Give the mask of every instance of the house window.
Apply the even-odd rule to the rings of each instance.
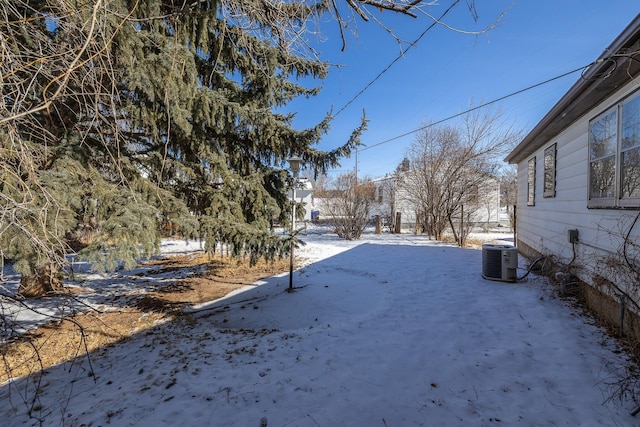
[[[640,207],[640,95],[636,94],[611,108],[591,121],[589,125],[589,207]]]
[[[613,202],[604,202],[607,200],[613,200],[615,192],[616,151],[617,139],[617,126],[618,108],[614,107],[590,123],[589,130],[590,180],[590,200],[597,200],[601,201],[602,205],[613,205]]]
[[[535,206],[535,177],[536,161],[535,157],[528,161],[527,184],[527,206]]]
[[[635,198],[637,206],[640,196],[640,96],[636,96],[622,104],[621,143],[621,198]]]
[[[547,198],[550,197],[555,197],[556,173],[556,143],[544,150],[544,188],[543,197]]]

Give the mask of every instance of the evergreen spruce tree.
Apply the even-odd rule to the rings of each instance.
[[[356,145],[358,134],[335,152],[325,153],[312,149],[328,126],[328,118],[312,129],[297,131],[291,128],[291,117],[273,112],[295,97],[312,95],[316,92],[294,83],[292,77],[310,76],[320,78],[326,76],[326,64],[297,56],[269,36],[269,27],[245,28],[242,19],[223,19],[223,5],[211,0],[186,6],[184,2],[106,0],[91,2],[10,1],[4,12],[1,39],[12,60],[2,62],[3,90],[0,121],[2,220],[0,247],[3,257],[14,261],[16,269],[22,273],[20,293],[26,296],[59,290],[67,255],[76,249],[97,267],[112,269],[122,263],[128,266],[157,251],[162,231],[169,225],[185,237],[204,237],[209,251],[219,243],[230,245],[233,254],[272,257],[286,254],[289,246],[268,231],[272,215],[285,217],[287,206],[284,160],[295,153],[320,170],[334,165]],[[302,8],[286,19],[305,19],[313,10]]]
[[[295,41],[304,39],[305,25],[329,11],[345,27],[337,6],[325,1],[266,2],[258,0],[94,0],[90,1],[6,0],[0,8],[1,93],[0,102],[0,256],[11,261],[22,276],[20,292],[26,296],[60,290],[62,273],[69,254],[76,251],[98,268],[113,269],[120,265],[130,266],[157,251],[162,234],[168,229],[184,237],[201,237],[211,252],[222,242],[236,255],[270,258],[285,255],[290,245],[268,231],[273,216],[286,220],[289,209],[285,160],[295,154],[318,173],[323,173],[355,148],[366,125],[365,117],[345,143],[329,153],[313,148],[329,128],[330,115],[311,129],[292,129],[292,116],[276,112],[294,98],[316,95],[318,89],[297,84],[298,78],[324,79],[329,65],[295,47]],[[347,3],[347,9],[367,19],[369,6],[408,14],[422,2],[367,0]]]

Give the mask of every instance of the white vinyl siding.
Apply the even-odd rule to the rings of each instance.
[[[596,251],[599,255],[617,253],[622,243],[621,228],[628,223],[636,213],[618,209],[590,209],[590,186],[591,151],[589,147],[590,129],[590,122],[605,115],[610,112],[611,107],[623,102],[637,88],[637,84],[632,83],[627,85],[612,97],[572,124],[546,144],[533,155],[518,164],[518,192],[517,231],[518,241],[543,254],[555,254],[560,261],[569,262],[573,256],[573,246],[568,242],[567,233],[568,229],[578,229],[581,243],[576,248],[579,256],[586,257],[586,251]],[[529,196],[529,166],[532,158],[543,158],[545,149],[552,143],[556,145],[556,197],[537,199],[534,207],[528,206]],[[537,180],[534,191],[539,194],[544,191],[543,180]],[[630,238],[640,240],[640,227],[635,227]],[[629,134],[638,135],[640,127],[633,129],[627,126]],[[630,151],[639,146],[637,142],[626,144]],[[631,189],[634,183],[630,183],[626,191],[632,194]],[[622,197],[620,202],[627,202],[631,199]],[[618,128],[617,133],[625,133]]]

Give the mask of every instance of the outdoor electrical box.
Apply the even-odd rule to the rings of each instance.
[[[572,229],[568,230],[568,239],[569,243],[577,243],[578,241],[578,230],[576,229]]]

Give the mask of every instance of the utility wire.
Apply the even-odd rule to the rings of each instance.
[[[404,56],[411,48],[415,47],[420,40],[438,23],[452,10],[454,6],[458,4],[460,0],[455,0],[443,13],[442,15],[423,31],[418,38],[414,41],[405,49],[385,68],[372,80],[366,85],[342,107],[332,117],[335,118],[374,84],[378,80],[397,62],[404,57]]]
[[[450,116],[429,124],[402,134],[377,143],[358,150],[360,152],[376,147],[401,138],[447,121],[464,115],[474,111],[488,106],[514,96],[554,81],[583,70],[598,62],[597,60],[587,65],[583,66],[562,74],[511,93],[456,114]]]

